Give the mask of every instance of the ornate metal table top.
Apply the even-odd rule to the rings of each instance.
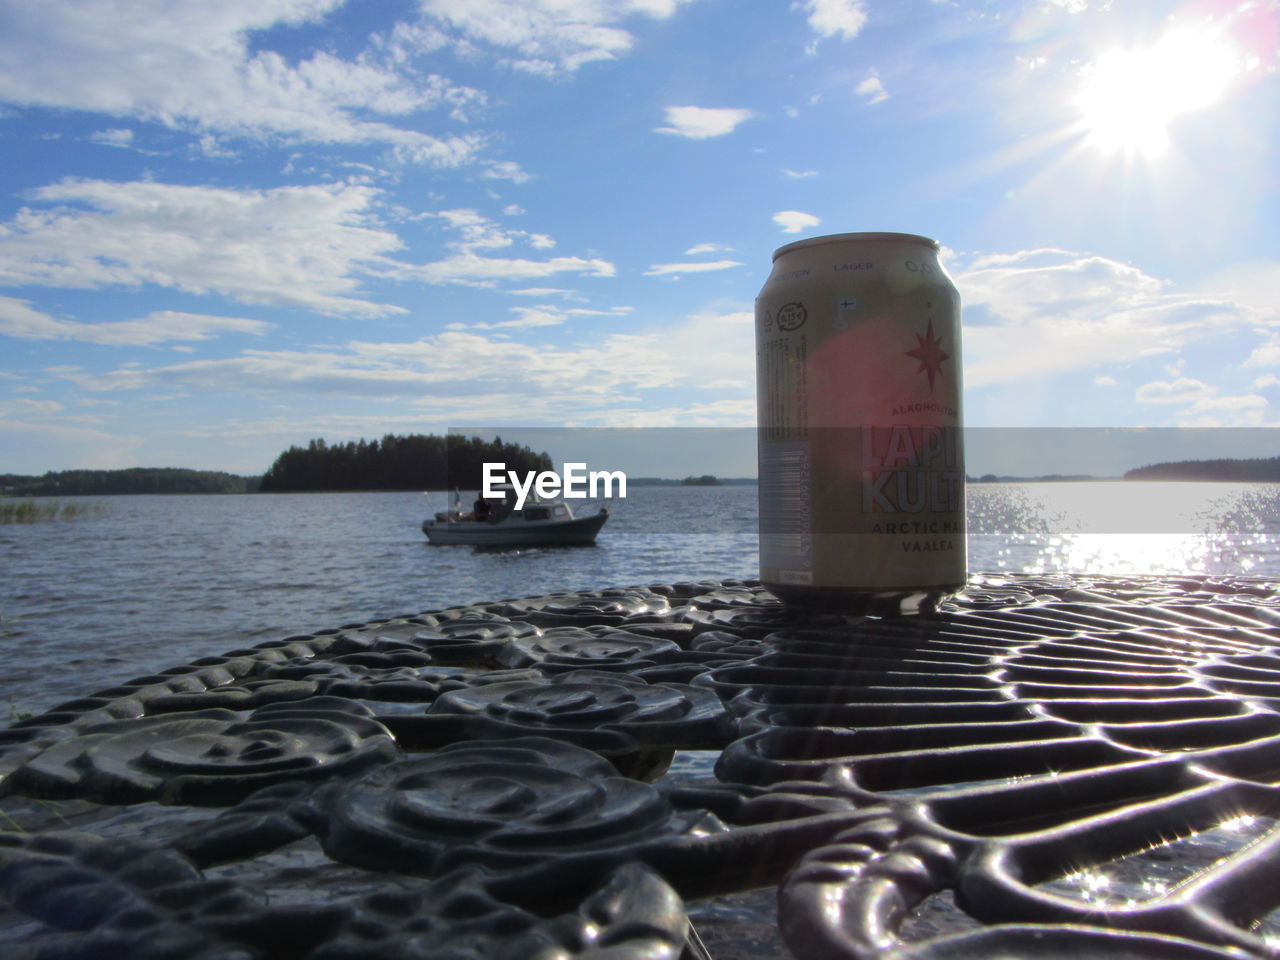
[[[102,691],[0,731],[0,955],[10,958],[433,958],[818,958],[1147,957],[1188,958],[1276,956],[1280,942],[1280,585],[1251,579],[980,576],[933,617],[896,619],[808,617],[786,611],[756,583],[708,581],[502,601],[353,625],[234,651]]]

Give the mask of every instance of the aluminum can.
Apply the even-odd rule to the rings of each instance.
[[[827,611],[887,615],[925,612],[966,582],[966,554],[959,293],[938,260],[938,243],[920,236],[892,233],[853,233],[812,238],[783,246],[774,253],[773,269],[756,302],[760,548],[762,582],[789,605]]]

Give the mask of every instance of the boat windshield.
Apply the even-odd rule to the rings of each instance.
[[[494,505],[509,504],[513,510],[518,500],[518,494],[514,487],[507,485],[493,487],[494,496],[481,498]],[[536,491],[531,488],[526,495],[526,504],[555,504],[557,499],[549,499],[539,496]]]

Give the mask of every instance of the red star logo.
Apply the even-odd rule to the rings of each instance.
[[[931,392],[934,386],[935,377],[941,374],[941,365],[943,361],[950,359],[950,355],[941,349],[941,340],[935,337],[930,319],[926,335],[922,336],[917,334],[918,345],[915,349],[906,351],[905,355],[916,359],[921,363],[917,373],[923,372],[927,373]]]

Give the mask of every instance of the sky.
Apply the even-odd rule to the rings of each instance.
[[[1118,0],[250,0],[0,0],[0,473],[163,465],[259,474],[290,444],[483,427],[751,427],[756,416],[752,306],[777,246],[814,235],[860,231],[914,232],[937,240],[964,303],[965,422],[976,427],[1273,427],[1280,424],[1280,2],[1122,2]],[[1257,430],[1257,457],[1280,454],[1276,431]]]

